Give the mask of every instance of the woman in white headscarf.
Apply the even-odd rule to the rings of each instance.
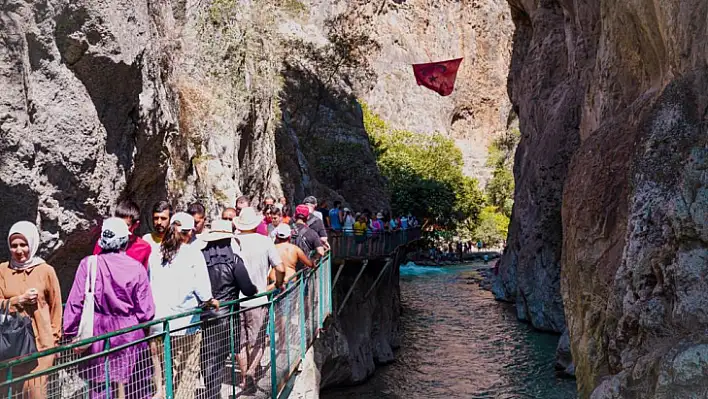
[[[20,221],[10,228],[7,241],[11,257],[8,262],[0,263],[0,298],[4,301],[9,300],[11,311],[16,311],[31,318],[36,342],[37,350],[41,351],[55,347],[61,338],[62,314],[60,285],[54,268],[36,255],[39,247],[39,233],[35,225],[26,221]],[[21,397],[35,399],[46,397],[47,376],[42,376],[28,380],[23,383]],[[41,357],[33,369],[21,370],[13,370],[13,377],[45,370],[53,365],[54,355]]]

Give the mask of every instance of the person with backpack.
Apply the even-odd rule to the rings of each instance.
[[[310,216],[309,208],[305,205],[300,205],[296,207],[295,216],[295,228],[297,232],[295,243],[305,254],[312,258],[311,254],[313,250],[317,254],[313,258],[318,258],[324,256],[325,252],[324,244],[321,240],[319,235],[312,229],[308,226],[307,221]]]
[[[227,220],[212,221],[211,230],[200,238],[207,245],[201,250],[207,266],[213,297],[221,303],[238,299],[241,293],[246,296],[253,296],[259,291],[251,280],[241,257],[234,253],[232,248],[235,237],[232,232],[232,222]],[[203,338],[201,344],[201,353],[200,357],[201,371],[205,385],[204,399],[216,399],[221,397],[221,388],[223,373],[230,350],[230,340],[226,336],[233,326],[234,332],[238,325],[230,326],[229,307],[224,307],[217,311],[209,311],[202,314]],[[235,310],[239,310],[237,304]]]

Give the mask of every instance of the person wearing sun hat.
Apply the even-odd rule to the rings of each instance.
[[[242,292],[246,296],[255,295],[258,290],[250,279],[242,258],[232,250],[235,238],[232,232],[232,222],[228,220],[217,220],[212,222],[210,231],[202,235],[201,239],[206,245],[201,252],[204,257],[209,275],[213,296],[221,302],[236,300]],[[219,398],[221,389],[221,378],[230,350],[230,341],[222,337],[223,331],[228,331],[229,326],[228,308],[213,312],[206,312],[202,314],[203,326],[203,339],[201,345],[201,369],[205,387],[205,398]]]
[[[240,232],[237,237],[240,241],[241,247],[241,256],[244,261],[250,280],[256,285],[259,293],[266,292],[268,285],[268,275],[271,268],[275,269],[276,277],[276,287],[282,288],[285,274],[284,266],[272,240],[268,237],[257,233],[256,229],[263,221],[263,215],[250,206],[242,209],[238,217],[234,220],[234,224]],[[241,314],[240,327],[241,334],[240,344],[239,365],[241,370],[242,384],[245,389],[253,388],[247,383],[255,380],[256,372],[264,352],[267,309],[264,305],[268,302],[267,296],[241,302],[242,307],[249,308]],[[246,296],[242,292],[241,299]]]

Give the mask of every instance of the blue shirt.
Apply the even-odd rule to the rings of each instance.
[[[339,210],[335,208],[329,211],[329,215],[330,223],[332,229],[339,230],[343,227],[342,226],[339,220]]]

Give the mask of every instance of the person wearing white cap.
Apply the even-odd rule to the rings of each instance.
[[[292,230],[288,224],[281,224],[274,230],[275,242],[275,246],[285,267],[285,280],[286,284],[296,274],[298,261],[308,268],[314,267],[314,263],[308,257],[301,248],[291,243]],[[272,269],[269,275],[269,281],[273,283],[275,282],[275,273]],[[272,286],[271,289],[276,287]]]
[[[149,271],[151,284],[155,299],[156,311],[156,319],[186,312],[200,306],[219,309],[219,302],[212,294],[210,280],[205,260],[199,248],[189,243],[194,233],[195,222],[192,216],[184,212],[179,212],[174,214],[170,220],[170,224],[160,245],[160,251],[151,255]],[[191,324],[199,321],[199,316],[191,316],[170,321],[170,329],[172,338],[175,397],[189,399],[194,397],[194,387],[198,382],[198,374],[200,354],[201,333],[197,327],[187,327]],[[163,391],[161,376],[157,374],[156,379],[158,397]],[[151,327],[152,334],[162,332],[162,323]],[[152,353],[159,355],[164,352],[159,349]]]
[[[250,206],[242,209],[234,224],[240,233],[237,237],[240,241],[242,249],[240,254],[243,259],[251,281],[255,284],[259,292],[266,292],[268,284],[268,275],[271,268],[275,269],[276,277],[276,287],[282,287],[285,274],[284,266],[272,240],[268,237],[257,233],[256,230],[263,220],[263,215]],[[241,370],[243,389],[253,388],[248,385],[249,380],[255,381],[256,370],[264,353],[267,307],[263,306],[268,302],[267,297],[261,297],[243,302],[241,306],[248,309],[241,314],[240,323],[241,338],[240,342],[239,365]],[[245,297],[242,292],[241,297]]]

